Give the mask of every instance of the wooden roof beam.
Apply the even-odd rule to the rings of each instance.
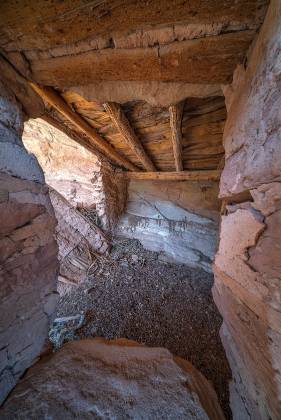
[[[134,153],[147,171],[157,171],[154,165],[144,149],[142,144],[131,125],[126,116],[120,104],[113,102],[105,102],[104,106],[112,121],[116,127],[123,137],[126,143]]]
[[[217,170],[201,170],[197,171],[192,171],[170,172],[126,172],[125,174],[128,179],[135,180],[170,181],[217,181],[220,179],[221,171]]]
[[[174,155],[176,172],[183,171],[182,148],[182,130],[181,130],[183,110],[184,106],[184,101],[183,101],[169,107],[171,133],[173,147],[173,151]]]
[[[96,130],[92,127],[78,114],[74,112],[64,100],[53,88],[45,87],[40,87],[34,83],[30,83],[33,89],[47,102],[52,106],[66,118],[81,131],[85,133],[92,141],[95,146],[109,159],[122,166],[132,171],[140,170],[136,166],[123,157],[104,139],[100,136]]]

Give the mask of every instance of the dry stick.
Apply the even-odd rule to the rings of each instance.
[[[114,124],[123,137],[126,143],[131,149],[138,158],[143,165],[147,171],[156,171],[156,169],[150,158],[147,154],[143,147],[142,143],[140,141],[122,109],[121,105],[117,103],[111,102],[104,103],[105,110],[106,110]]]
[[[182,152],[182,130],[181,132],[182,118],[184,105],[184,101],[183,101],[175,105],[169,106],[170,119],[170,123],[172,138],[173,149],[175,162],[176,171],[183,171]]]
[[[71,284],[69,285],[74,286],[78,287],[78,284],[70,280],[68,277],[64,276],[63,276],[59,274],[58,277],[58,281],[60,281],[62,283],[67,284]]]
[[[40,87],[35,84],[30,82],[30,84],[35,91],[47,102],[51,105],[80,130],[86,134],[93,142],[100,151],[112,160],[124,167],[132,171],[138,170],[138,168],[126,159],[119,155],[117,151],[98,134],[96,130],[92,127],[78,114],[74,112],[64,100],[53,88],[45,87]]]
[[[199,171],[193,170],[195,171],[168,172],[126,172],[124,175],[129,179],[137,180],[172,181],[218,181],[220,178],[221,171],[217,170],[197,170]]]

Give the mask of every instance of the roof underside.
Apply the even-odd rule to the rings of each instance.
[[[226,115],[226,111],[223,97],[210,97],[206,98],[190,98],[185,101],[182,122],[182,132],[183,162],[184,170],[201,170],[216,169],[221,165],[224,153],[222,142],[222,136]],[[147,153],[159,171],[175,171],[175,164],[171,139],[171,132],[168,107],[153,106],[143,101],[131,101],[122,105],[125,114]],[[114,125],[102,104],[87,101],[75,93],[67,93],[63,95],[67,103],[92,126],[122,155],[126,157],[138,167],[144,169],[139,160],[125,142],[123,136]],[[73,125],[59,114],[54,112],[51,114],[72,130],[77,131]]]
[[[217,169],[222,165],[223,157],[222,136],[226,112],[221,86],[230,83],[237,64],[243,63],[250,45],[264,18],[268,0],[200,0],[168,0],[130,1],[113,0],[109,1],[71,0],[62,1],[25,0],[21,1],[11,0],[0,2],[0,69],[2,77],[8,82],[29,117],[51,115],[63,130],[82,143],[86,141],[96,150],[95,142],[84,134],[71,121],[40,98],[30,87],[29,80],[38,85],[52,87],[65,101],[67,106],[94,128],[106,143],[141,170],[146,170],[140,158],[124,139],[124,134],[116,127],[103,104],[109,102],[118,102],[139,144],[158,171],[175,171],[175,157],[172,140],[170,105],[184,102],[179,137],[183,170],[200,170]]]

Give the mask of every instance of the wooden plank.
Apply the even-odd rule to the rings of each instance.
[[[126,159],[119,155],[117,151],[105,140],[98,134],[96,130],[92,127],[78,114],[73,111],[63,99],[54,89],[47,87],[40,87],[34,83],[30,83],[33,89],[47,102],[52,106],[73,124],[81,131],[85,133],[93,142],[96,147],[107,157],[111,160],[124,167],[132,171],[138,170],[138,168]]]
[[[215,170],[204,170],[200,171],[193,171],[171,172],[125,172],[127,178],[133,180],[141,180],[164,181],[218,181],[220,178],[221,171]]]
[[[123,137],[123,138],[126,143],[135,154],[138,158],[144,167],[149,171],[156,171],[155,167],[151,160],[145,151],[142,144],[136,135],[127,118],[125,114],[122,109],[121,105],[113,102],[106,102],[104,106],[111,119],[116,127]]]
[[[182,133],[181,128],[183,111],[184,105],[184,101],[183,101],[175,105],[169,106],[170,119],[171,135],[173,147],[173,151],[174,155],[176,171],[183,171],[182,152]]]

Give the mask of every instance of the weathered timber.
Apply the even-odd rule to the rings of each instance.
[[[182,136],[181,127],[184,104],[184,101],[183,101],[175,105],[170,106],[169,109],[170,119],[171,135],[173,147],[173,151],[174,155],[176,171],[183,171],[182,150]]]
[[[218,165],[224,153],[222,142],[222,136],[226,114],[224,97],[211,97],[209,98],[188,98],[185,104],[182,122],[182,153],[184,170],[209,170],[218,169]],[[170,119],[168,107],[156,107],[143,101],[134,101],[122,104],[122,109],[130,122],[131,126],[141,141],[146,152],[153,162],[158,171],[175,171],[175,163],[171,139]],[[61,95],[68,104],[73,104],[77,113],[99,132],[116,150],[134,164],[139,167],[139,159],[125,141],[121,133],[115,126],[102,105],[103,102],[89,101],[74,92],[65,92]]]
[[[154,165],[144,149],[142,144],[136,134],[122,109],[121,105],[113,102],[105,102],[104,106],[111,119],[118,130],[121,134],[123,138],[126,143],[136,155],[144,167],[149,171],[157,171]]]
[[[221,171],[215,170],[204,170],[200,171],[192,171],[170,172],[126,172],[125,175],[129,179],[136,180],[169,181],[218,181],[220,178]]]
[[[109,48],[41,59],[31,59],[30,63],[33,79],[42,85],[55,86],[62,89],[74,86],[85,85],[101,81],[118,81],[122,80],[141,81],[159,81],[168,82],[172,80],[178,82],[208,84],[226,84],[231,82],[234,69],[243,59],[254,37],[254,31],[248,30],[241,33],[230,33],[198,39],[187,40],[157,47],[126,49]]]
[[[30,83],[32,87],[41,97],[58,111],[73,124],[80,130],[86,134],[93,142],[96,147],[107,157],[111,160],[120,165],[132,171],[139,169],[126,159],[118,154],[116,150],[99,135],[96,130],[92,127],[78,114],[73,111],[63,99],[54,89],[47,87],[40,87],[34,83]]]

